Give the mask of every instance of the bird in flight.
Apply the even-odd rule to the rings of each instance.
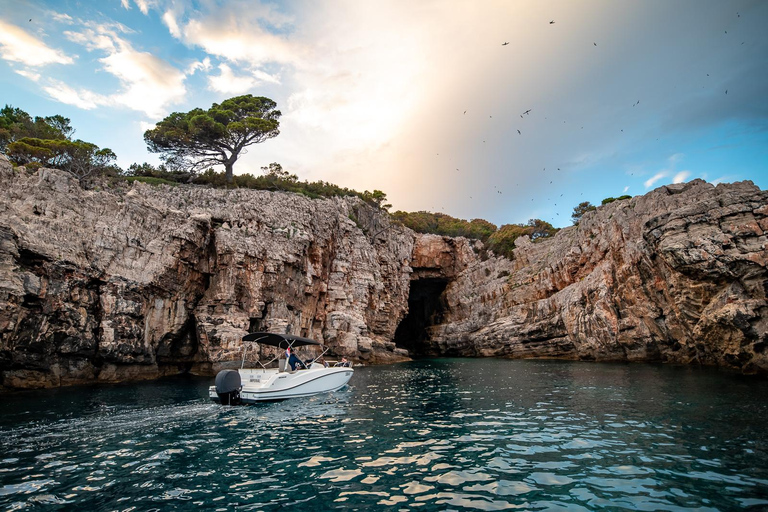
[[[597,46],[596,42],[593,42],[593,45],[596,46]]]
[[[521,134],[521,132],[519,129],[517,130],[518,134]]]
[[[506,42],[502,43],[502,46],[505,46],[509,44],[509,42]]]
[[[464,116],[466,114],[467,110],[465,110],[464,112]]]
[[[728,91],[729,90],[725,90],[725,94],[727,95]]]
[[[523,115],[529,115],[531,111],[531,109],[526,110],[524,113],[523,111]]]
[[[555,22],[556,21],[552,20],[548,23],[550,24],[554,24]]]

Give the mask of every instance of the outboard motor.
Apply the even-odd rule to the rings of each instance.
[[[240,398],[241,380],[239,372],[235,370],[228,370],[230,369],[220,371],[215,378],[215,386],[216,392],[222,405],[239,405],[241,402]]]

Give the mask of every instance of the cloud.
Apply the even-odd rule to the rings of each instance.
[[[75,23],[74,19],[70,16],[64,13],[60,13],[53,11],[48,11],[48,15],[55,21],[64,24],[71,25]]]
[[[5,60],[22,63],[26,65],[35,67],[51,64],[70,64],[74,62],[72,57],[68,56],[61,51],[49,47],[41,41],[20,28],[0,20],[0,56]]]
[[[645,187],[646,189],[651,187],[655,183],[659,180],[667,176],[667,172],[659,172],[649,179],[644,182]]]
[[[63,103],[76,106],[83,109],[88,110],[93,109],[99,106],[108,105],[113,102],[106,96],[102,95],[83,89],[77,90],[59,81],[52,80],[50,85],[42,87],[49,95],[54,99]]]
[[[162,19],[168,28],[172,36],[178,39],[181,35],[180,29],[173,12],[169,10],[163,14]]]
[[[184,85],[185,74],[161,59],[149,53],[135,50],[129,42],[121,37],[121,33],[131,32],[128,28],[116,23],[96,24],[91,23],[83,32],[64,32],[68,39],[84,46],[90,51],[99,51],[107,53],[106,57],[99,59],[105,70],[118,78],[121,82],[122,90],[109,96],[109,102],[143,112],[152,117],[162,116],[167,105],[184,100],[186,89]],[[60,96],[71,99],[76,98],[70,94],[60,94]],[[87,101],[78,101],[77,105],[92,104]],[[82,93],[79,98],[84,99]]]
[[[37,82],[40,80],[41,76],[40,74],[27,69],[20,70],[16,69],[17,70],[13,70],[18,74],[27,78],[33,81]]]
[[[209,88],[218,92],[229,94],[242,94],[252,90],[258,85],[263,82],[268,82],[279,83],[279,80],[272,76],[260,71],[254,71],[252,75],[248,76],[238,76],[234,74],[229,66],[225,64],[219,64],[220,75],[216,76],[208,76]]]
[[[150,6],[154,7],[155,3],[151,1],[147,0],[134,0],[139,9],[143,14],[147,15],[149,10]]]
[[[104,63],[106,70],[119,78],[123,86],[123,91],[112,96],[116,102],[132,109],[141,111],[152,117],[162,116],[167,105],[184,99],[186,92],[184,84],[185,75],[162,60],[149,53],[129,49],[114,53],[100,60]]]
[[[207,72],[212,68],[211,62],[209,57],[205,57],[202,61],[197,61],[188,66],[184,73],[187,75],[193,75],[196,71],[201,70]]]
[[[270,62],[284,63],[294,63],[302,52],[301,45],[275,32],[288,29],[291,18],[279,12],[275,7],[254,2],[239,1],[226,4],[204,13],[197,13],[196,17],[188,21],[181,32],[181,39],[187,44],[201,47],[209,54],[237,63],[248,63],[254,68]],[[173,29],[169,28],[174,36]]]
[[[626,193],[629,189],[630,187],[629,186],[625,186],[623,190],[623,193]]]
[[[682,153],[675,153],[668,157],[666,167],[644,182],[645,188],[648,189],[661,179],[670,175],[675,172],[676,164],[682,160],[686,156]],[[673,181],[675,184],[683,181],[690,175],[690,171],[681,171],[683,172],[676,173],[673,180],[678,180],[679,177],[681,181]]]
[[[685,170],[676,174],[673,178],[673,183],[676,184],[685,182],[690,175],[692,175],[690,171]]]

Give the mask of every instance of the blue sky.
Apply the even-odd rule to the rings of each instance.
[[[251,148],[235,165],[235,172],[260,172],[259,168],[275,161],[303,179],[328,181],[353,188],[385,191],[396,209],[439,211],[463,218],[484,218],[500,225],[539,217],[561,227],[570,224],[571,209],[585,199],[598,205],[604,197],[641,194],[664,184],[702,178],[712,183],[751,180],[765,190],[768,179],[768,2],[689,0],[596,1],[424,0],[293,2],[186,0],[36,1],[0,0],[0,103],[18,106],[33,115],[62,114],[71,118],[78,137],[115,150],[120,165],[159,159],[146,151],[142,132],[172,111],[184,111],[246,93],[273,98],[283,113],[280,136]]]

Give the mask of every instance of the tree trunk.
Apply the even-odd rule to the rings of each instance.
[[[226,183],[228,187],[232,185],[233,183],[233,163],[235,163],[231,161],[227,161],[224,165],[225,165],[225,173]]]

